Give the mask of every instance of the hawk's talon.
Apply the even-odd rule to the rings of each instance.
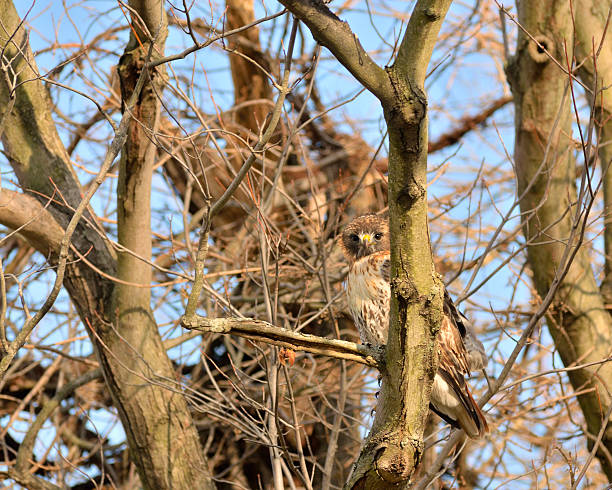
[[[483,374],[487,383],[488,387],[490,393],[494,393],[493,383],[494,379],[494,378],[489,377],[485,369],[480,370]]]

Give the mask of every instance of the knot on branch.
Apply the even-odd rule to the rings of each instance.
[[[434,285],[428,297],[421,304],[422,306],[420,312],[421,316],[427,319],[427,322],[433,335],[437,335],[440,328],[443,317],[443,296],[444,294],[443,289],[444,287],[442,282],[436,274],[434,277]]]
[[[400,206],[405,209],[410,209],[418,200],[423,198],[426,194],[426,189],[413,179],[412,181],[402,188],[398,194],[397,201]]]
[[[390,139],[397,133],[402,141],[409,137],[409,141],[415,139],[417,144],[421,125],[425,120],[428,102],[425,92],[419,87],[412,84],[410,80],[401,78],[398,74],[396,69],[392,66],[384,68],[388,76],[392,89],[393,97],[383,102],[383,108],[389,132]],[[412,151],[416,151],[413,147]]]
[[[550,61],[550,57],[554,50],[554,44],[552,40],[547,36],[543,34],[539,34],[534,37],[535,42],[531,41],[528,46],[528,53],[534,62],[541,64],[546,63]]]
[[[418,292],[415,285],[411,282],[409,278],[401,279],[403,278],[393,278],[391,282],[391,287],[399,301],[406,304],[418,301]]]
[[[231,330],[231,325],[224,319],[210,319],[196,315],[185,315],[181,317],[180,323],[182,327],[191,330],[196,330],[200,329],[212,333],[229,333]]]
[[[376,466],[377,472],[384,481],[395,484],[408,481],[414,472],[419,463],[421,452],[417,441],[409,440],[398,445],[393,444],[386,447],[380,452],[376,462]]]
[[[129,48],[126,49],[120,58],[116,69],[120,84],[120,88],[122,96],[122,114],[125,110],[124,101],[128,101],[134,91],[142,70],[148,70],[148,79],[139,96],[139,103],[147,100],[156,101],[159,93],[168,82],[168,77],[165,69],[163,65],[148,69],[147,64],[160,56],[157,52],[151,51],[151,47],[148,45]],[[134,110],[140,110],[137,105]]]
[[[443,17],[444,13],[440,11],[439,11],[432,7],[427,7],[423,12],[425,16],[430,22],[434,22],[437,21]]]

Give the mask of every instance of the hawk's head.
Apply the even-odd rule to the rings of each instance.
[[[342,235],[340,244],[343,251],[350,263],[373,253],[390,250],[390,239],[388,223],[387,219],[373,214],[368,214],[353,219],[346,227]]]

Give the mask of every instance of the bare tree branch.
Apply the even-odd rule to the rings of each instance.
[[[378,64],[374,62],[362,46],[357,35],[353,33],[349,25],[341,20],[329,10],[326,4],[318,0],[280,0],[282,4],[294,15],[307,25],[316,41],[330,50],[339,62],[361,83],[377,97],[382,100],[391,96],[392,90],[388,78]]]
[[[39,201],[28,195],[5,189],[0,189],[0,223],[24,236],[32,246],[47,257],[58,254],[64,231],[60,225],[56,222],[53,216]]]
[[[220,318],[212,319],[199,316],[191,317],[183,316],[180,324],[187,329],[203,332],[229,334],[278,346],[298,351],[303,351],[349,361],[357,362],[371,367],[380,368],[381,352],[364,345],[341,340],[324,338],[280,328],[263,321],[254,319],[226,318]]]

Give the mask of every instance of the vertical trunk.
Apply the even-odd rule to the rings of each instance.
[[[114,287],[111,315],[116,334],[110,337],[108,347],[112,353],[124,359],[123,364],[115,370],[114,383],[125,388],[113,390],[122,401],[119,405],[124,410],[123,419],[144,421],[144,425],[124,425],[130,445],[139,449],[131,452],[139,470],[141,480],[146,488],[214,488],[192,419],[183,395],[170,387],[165,388],[154,383],[156,378],[171,380],[175,377],[172,365],[164,350],[150,304],[150,289],[136,285],[151,284],[152,270],[146,260],[151,260],[151,182],[157,149],[154,143],[154,135],[158,127],[160,112],[160,99],[164,84],[164,69],[157,68],[145,74],[147,79],[133,112],[127,139],[120,161],[117,197],[118,241],[128,252],[118,252],[117,275],[120,281]],[[148,60],[162,55],[167,34],[167,21],[163,1],[159,0],[130,1],[132,9],[132,28],[130,40],[120,61],[118,71],[121,83],[122,101],[127,101],[132,94],[143,69]]]
[[[568,78],[543,50],[521,32],[519,36],[516,57],[508,68],[508,78],[515,98],[516,114],[515,162],[525,236],[529,242],[528,259],[533,272],[536,289],[542,297],[546,295],[563,262],[566,246],[577,247],[580,233],[572,233],[578,204],[575,177],[574,147],[571,138],[572,113]],[[593,275],[587,250],[580,247],[550,308],[547,318],[551,334],[565,366],[599,361],[607,357],[612,340],[612,325]],[[561,65],[565,65],[564,44],[570,49],[573,43],[569,0],[555,0],[546,2],[519,2],[519,21]],[[597,438],[609,404],[612,385],[612,366],[605,364],[568,372],[573,389],[585,392],[578,397],[587,425],[589,445]],[[604,449],[596,452],[607,476],[612,479],[612,462],[607,459]],[[602,444],[608,451],[612,449],[612,433],[609,427],[603,433]]]
[[[234,102],[237,107],[235,115],[237,124],[257,135],[262,126],[271,107],[267,104],[254,101],[271,99],[271,92],[267,77],[263,70],[269,70],[268,64],[261,52],[258,27],[254,26],[247,30],[227,38],[228,47],[237,52],[230,54],[229,58],[234,91]],[[253,0],[226,0],[226,22],[225,29],[229,31],[247,25],[255,20]]]
[[[174,379],[174,372],[164,350],[150,310],[148,289],[126,286],[116,287],[107,277],[118,276],[129,283],[150,284],[150,267],[143,262],[123,256],[118,267],[112,251],[108,249],[92,213],[86,213],[73,236],[73,245],[88,261],[71,260],[66,272],[64,285],[90,334],[129,442],[130,450],[145,488],[214,488],[187,405],[175,388],[167,389],[158,381]],[[64,228],[81,200],[81,189],[54,125],[49,108],[52,107],[45,89],[38,79],[32,54],[27,43],[27,35],[11,1],[0,0],[0,41],[17,77],[18,88],[13,92],[9,77],[0,77],[0,105],[8,108],[10,98],[15,97],[14,109],[4,119],[3,146],[23,188],[34,191],[33,195],[47,203],[46,195],[55,197],[48,209]],[[134,148],[134,141],[140,141],[140,155],[126,159],[122,174],[125,200],[119,233],[123,244],[144,257],[150,257],[150,236],[148,210],[150,182],[150,162],[147,138],[133,130],[127,152]],[[165,28],[161,1],[152,6],[134,1],[133,8],[142,11],[142,16],[152,33]],[[136,114],[145,127],[153,128],[158,109],[138,108]],[[141,100],[154,100],[150,83]],[[148,45],[147,36],[140,32],[140,39],[145,43],[144,54]],[[142,69],[143,53],[134,58]],[[89,262],[108,276],[104,277],[90,267]]]
[[[417,2],[394,64],[386,69],[390,90],[380,97],[389,134],[389,199],[391,242],[391,293],[390,326],[381,394],[374,423],[348,486],[352,488],[391,488],[410,480],[423,455],[423,436],[426,425],[432,382],[437,369],[436,338],[442,318],[443,285],[433,266],[427,219],[427,159],[428,137],[427,99],[424,90],[425,73],[441,26],[450,5],[450,0],[436,2],[424,1]]]
[[[587,87],[594,90],[594,94],[590,98],[595,108],[595,130],[598,137],[598,154],[603,176],[604,206],[604,238],[605,260],[605,276],[600,287],[605,303],[612,303],[612,176],[610,169],[612,159],[612,91],[606,88],[612,83],[612,39],[608,25],[606,30],[611,5],[594,0],[582,0],[574,5],[575,13],[575,20],[576,52],[578,71],[580,78]]]

